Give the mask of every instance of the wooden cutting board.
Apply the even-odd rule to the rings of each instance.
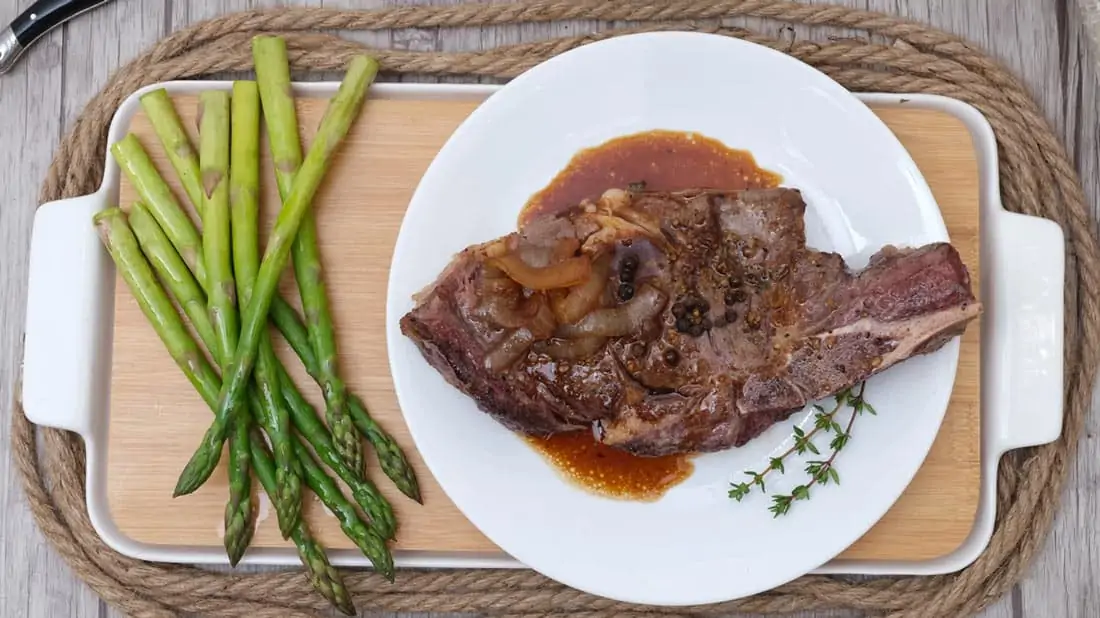
[[[471,525],[448,499],[418,456],[396,401],[389,372],[384,332],[384,311],[388,267],[394,242],[407,204],[423,172],[452,131],[477,106],[477,102],[371,100],[351,133],[316,198],[325,270],[337,329],[342,373],[352,390],[363,397],[372,413],[407,450],[419,476],[425,501],[423,507],[401,496],[375,467],[369,472],[393,503],[401,527],[396,549],[480,553],[500,551]],[[178,475],[211,419],[211,414],[171,360],[120,278],[116,293],[107,475],[110,512],[120,532],[139,542],[164,545],[221,547],[223,512],[227,489],[224,462],[198,493],[173,500],[171,493]],[[970,532],[977,508],[980,482],[979,325],[975,323],[966,330],[955,387],[942,429],[921,471],[889,513],[864,537],[840,556],[845,559],[916,560],[938,557],[956,549]],[[884,106],[875,110],[909,149],[933,190],[954,242],[965,260],[979,289],[979,190],[976,154],[963,123],[942,112]],[[131,126],[185,205],[187,200],[145,116],[139,112]],[[311,495],[307,510],[312,527],[326,547],[352,548],[335,521]],[[269,503],[260,491],[260,513],[253,546],[283,546]],[[313,404],[320,407],[322,398],[282,339],[276,338],[279,354]],[[279,203],[265,143],[263,164],[264,226],[268,230]],[[299,100],[302,138],[308,142],[323,113],[325,100]],[[180,95],[175,102],[185,122],[193,130],[197,99]],[[133,188],[124,178],[119,192],[125,208],[136,199]],[[289,274],[283,288],[286,298],[296,298]]]

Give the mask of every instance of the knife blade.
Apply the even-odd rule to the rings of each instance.
[[[10,25],[0,33],[0,76],[10,71],[23,52],[49,31],[79,15],[111,0],[38,0],[12,21]]]

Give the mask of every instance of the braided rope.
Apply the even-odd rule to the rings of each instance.
[[[467,612],[511,616],[639,617],[848,608],[899,618],[973,614],[998,598],[1016,582],[1046,538],[1088,407],[1100,348],[1100,253],[1086,201],[1074,170],[1039,109],[1015,77],[981,51],[957,37],[920,24],[874,12],[769,0],[677,0],[662,2],[540,0],[513,4],[470,4],[440,7],[397,7],[373,11],[302,8],[246,11],[209,20],[172,34],[114,74],[104,89],[90,100],[61,145],[49,169],[39,199],[47,201],[94,192],[102,176],[108,123],[122,100],[139,87],[160,81],[252,68],[248,40],[260,31],[285,35],[295,70],[338,70],[364,46],[321,31],[492,25],[579,19],[628,22],[631,26],[601,33],[462,53],[373,50],[386,72],[511,77],[556,54],[599,39],[641,30],[699,30],[737,37],[776,48],[814,66],[852,90],[942,94],[975,105],[991,122],[998,139],[1003,201],[1013,211],[1046,217],[1060,223],[1067,234],[1066,389],[1064,435],[1053,444],[1005,456],[999,472],[997,527],[986,551],[967,570],[944,576],[885,578],[857,582],[812,575],[754,597],[710,606],[668,610],[626,604],[585,594],[526,570],[402,571],[394,585],[370,572],[347,573],[346,582],[360,606],[378,610]],[[29,424],[17,401],[13,416],[12,449],[36,524],[76,573],[108,602],[132,616],[165,618],[185,614],[264,617],[314,616],[328,609],[297,570],[255,574],[213,573],[191,566],[151,564],[124,557],[108,549],[92,528],[84,506],[84,448],[78,436]],[[692,21],[747,16],[783,22],[854,29],[894,40],[890,46],[849,39],[827,43],[781,40],[742,29],[700,25]]]

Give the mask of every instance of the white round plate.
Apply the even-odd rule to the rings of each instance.
[[[814,488],[811,500],[797,502],[787,515],[773,519],[769,497],[757,492],[739,503],[726,496],[730,480],[745,481],[744,470],[765,468],[769,456],[790,447],[793,424],[812,427],[812,411],[799,412],[741,448],[696,457],[694,474],[653,504],[596,497],[566,481],[521,439],[478,410],[473,401],[446,383],[399,330],[398,320],[413,307],[411,296],[432,282],[459,250],[513,231],[520,208],[582,149],[618,136],[654,129],[693,131],[751,151],[761,166],[782,175],[784,185],[800,188],[808,204],[806,219],[809,246],[841,253],[857,269],[884,244],[915,245],[948,239],[939,209],[913,161],[888,128],[853,95],[812,67],[768,48],[717,35],[678,32],[630,35],[590,44],[551,59],[515,79],[480,106],[454,133],[426,172],[410,203],[396,245],[388,286],[387,341],[397,397],[421,455],[449,497],[486,536],[525,565],[569,586],[621,601],[679,606],[722,601],[761,592],[803,575],[838,555],[868,530],[890,508],[920,467],[940,426],[953,384],[958,354],[957,338],[935,354],[912,359],[868,381],[867,397],[879,414],[861,416],[835,466],[843,484]],[[788,492],[805,478],[797,460],[787,462],[787,474],[769,477],[768,492]]]

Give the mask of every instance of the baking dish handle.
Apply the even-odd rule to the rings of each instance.
[[[1058,438],[1062,429],[1064,386],[1063,382],[1065,241],[1062,229],[1055,223],[1046,219],[1001,211],[993,219],[987,229],[993,242],[989,243],[991,254],[987,256],[995,273],[987,318],[986,354],[990,355],[988,365],[1001,369],[984,384],[991,386],[999,450],[1003,451],[1048,443]]]
[[[113,294],[103,291],[113,289],[114,272],[109,256],[101,244],[92,224],[92,215],[105,207],[105,195],[102,191],[95,194],[47,203],[38,208],[34,218],[29,261],[28,299],[26,316],[22,390],[22,401],[26,416],[36,424],[74,431],[87,438],[91,435],[93,414],[106,395],[101,378],[110,371],[110,348],[112,320],[104,319],[113,309]]]

